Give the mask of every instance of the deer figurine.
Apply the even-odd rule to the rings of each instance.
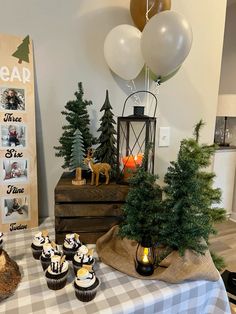
[[[100,173],[106,176],[106,182],[104,183],[108,184],[109,182],[109,173],[111,169],[111,166],[107,163],[94,163],[92,158],[93,156],[93,150],[91,149],[89,149],[87,155],[88,156],[84,159],[84,163],[89,167],[92,172],[91,185],[94,185],[94,179],[97,187],[99,184],[99,177]]]

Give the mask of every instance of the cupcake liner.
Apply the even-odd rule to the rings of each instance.
[[[77,275],[77,271],[81,268],[82,268],[82,266],[78,266],[73,264],[73,268],[75,276]]]
[[[32,253],[34,258],[38,260],[39,260],[42,253],[43,248],[42,250],[42,248],[38,249],[33,249],[35,248],[31,247],[32,249]]]
[[[71,250],[65,249],[63,246],[63,252],[65,256],[66,254],[66,259],[72,261],[75,254],[76,254],[77,250]]]
[[[84,288],[79,289],[79,287],[77,288],[78,287],[74,285],[75,290],[75,294],[77,298],[77,299],[83,302],[88,302],[94,299],[96,295],[98,289],[100,285],[100,281],[97,277],[94,285],[97,285],[93,288],[88,288],[88,290],[87,290]]]
[[[40,259],[43,270],[46,270],[50,264],[51,262],[51,260],[42,260],[42,256],[41,254]]]
[[[52,290],[57,290],[61,289],[65,287],[67,282],[68,270],[63,277],[59,278],[48,278],[46,275],[47,269],[45,272],[45,275],[47,283],[48,288]]]
[[[73,258],[73,264],[74,274],[77,275],[77,271],[85,265],[89,265],[94,266],[95,262],[95,259],[93,259],[93,262],[91,264],[87,263],[81,264],[83,263],[80,263],[76,262]]]

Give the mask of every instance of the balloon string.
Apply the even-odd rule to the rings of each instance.
[[[126,86],[130,89],[131,93],[136,92],[137,90],[135,85],[134,80],[129,80],[131,81],[127,82]],[[132,96],[134,99],[135,104],[137,105],[141,105],[141,101],[139,96],[136,94],[132,95]]]
[[[153,92],[156,96],[157,100],[157,110],[158,108],[159,100],[159,96],[160,90],[161,80],[159,79],[158,78],[155,82],[155,83],[154,87]],[[152,107],[154,99],[152,99],[152,101],[150,105],[150,109]],[[157,117],[159,117],[159,113],[158,111]]]
[[[149,0],[147,0],[146,3],[146,24],[149,20],[148,13],[149,15],[149,13],[153,8],[155,4],[155,0],[153,3],[151,7],[149,9]]]
[[[135,94],[134,97],[139,103],[140,106],[141,104],[141,100],[139,96],[140,95]],[[137,90],[134,80],[131,81],[133,85],[135,91],[137,91]]]
[[[145,67],[145,90],[150,91],[150,87],[149,74],[149,69],[147,65]],[[146,0],[146,24],[149,20],[149,19],[148,15],[150,11],[151,11],[155,4],[155,0],[149,9],[149,0]],[[146,100],[147,113],[148,112],[150,111],[150,105],[149,107],[150,103],[149,105],[150,94],[148,92]]]
[[[150,85],[149,72],[149,68],[146,64],[147,81],[147,83],[146,90],[149,91],[150,91]],[[151,94],[147,93],[146,103],[147,111],[148,112],[150,112],[150,95]]]

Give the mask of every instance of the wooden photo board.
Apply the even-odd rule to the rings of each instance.
[[[35,117],[34,76],[33,55],[32,42],[28,36],[22,37],[18,37],[0,34],[0,231],[4,232],[30,228],[34,227],[38,225],[37,175],[36,150]]]

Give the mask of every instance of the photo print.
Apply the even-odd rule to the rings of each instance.
[[[25,109],[25,91],[26,90],[22,89],[7,87],[0,87],[0,109],[5,110],[10,110],[17,111],[15,110],[24,111]]]
[[[1,125],[1,146],[4,147],[18,147],[18,148],[22,147],[26,147],[26,126],[18,124],[3,124],[5,125]]]
[[[8,223],[20,221],[24,220],[28,220],[30,218],[29,211],[29,199],[26,195],[21,197],[11,198],[4,198],[3,201],[2,221],[4,223]]]
[[[3,181],[8,184],[26,182],[28,179],[28,161],[24,159],[16,160],[18,159],[8,159],[10,160],[5,159],[2,161],[3,175]]]

